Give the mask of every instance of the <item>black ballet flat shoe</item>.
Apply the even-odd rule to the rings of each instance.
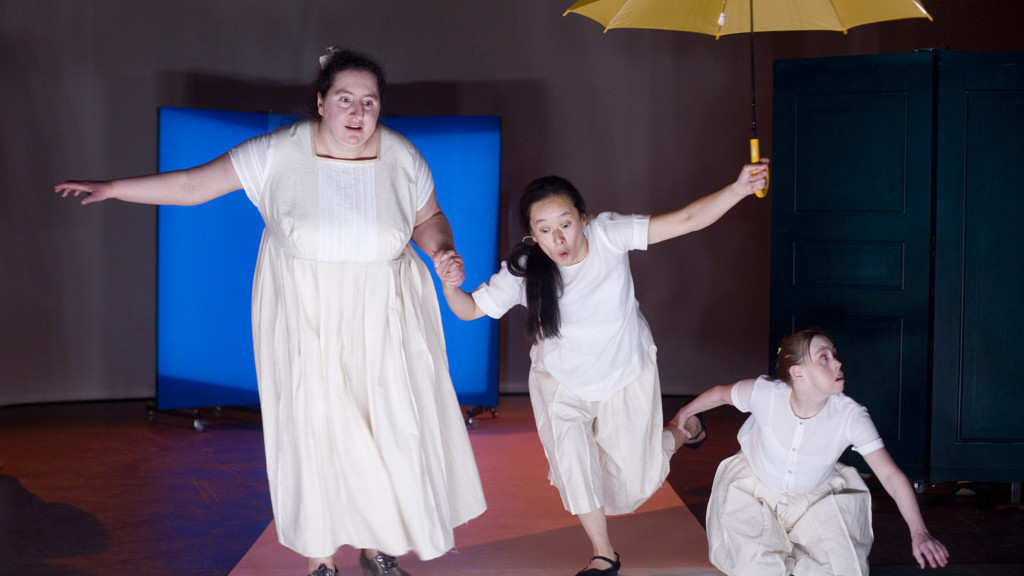
[[[617,576],[621,565],[619,558],[619,554],[615,552],[615,560],[602,556],[596,556],[592,557],[591,562],[595,560],[601,560],[611,565],[607,569],[588,568],[577,573],[576,576]]]
[[[707,438],[707,434],[702,415],[699,413],[695,415],[700,424],[700,428],[695,438],[682,444],[688,449],[695,450],[699,448],[703,444]]]

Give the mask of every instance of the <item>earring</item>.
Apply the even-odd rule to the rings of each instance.
[[[533,239],[532,235],[527,235],[522,238],[522,242],[526,244],[532,244],[534,241],[534,237]]]

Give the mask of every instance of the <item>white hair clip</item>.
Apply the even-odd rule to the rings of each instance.
[[[339,51],[338,49],[332,46],[327,48],[325,54],[319,57],[319,62],[321,69],[325,68],[329,60],[334,53]]]

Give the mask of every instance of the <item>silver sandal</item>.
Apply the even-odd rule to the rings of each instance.
[[[320,566],[313,572],[308,576],[338,576],[338,571],[327,568],[325,564],[320,564]]]
[[[360,552],[359,559],[364,576],[410,576],[398,563],[395,557],[378,551],[377,555],[372,559],[367,559],[365,555]]]

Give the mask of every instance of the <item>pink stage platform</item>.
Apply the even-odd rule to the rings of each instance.
[[[400,558],[401,565],[415,576],[571,576],[586,565],[592,549],[578,521],[564,510],[557,492],[547,481],[547,463],[535,429],[528,398],[524,396],[503,397],[496,419],[485,414],[470,434],[489,509],[481,516],[455,530],[456,549],[437,559],[422,563],[412,554]],[[667,483],[634,514],[608,518],[610,535],[622,560],[621,576],[716,576],[721,574],[708,563],[706,533],[687,507]],[[305,572],[305,559],[278,544],[272,522],[231,572],[229,576],[302,576]],[[335,556],[341,576],[360,576],[356,550],[345,547]]]

